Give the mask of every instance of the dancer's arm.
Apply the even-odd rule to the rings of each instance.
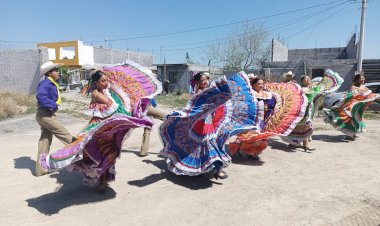
[[[111,100],[106,97],[105,95],[100,92],[96,90],[95,89],[92,93],[92,98],[95,103],[103,104],[107,104],[107,105],[111,103]]]

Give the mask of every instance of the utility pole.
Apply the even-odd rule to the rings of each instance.
[[[166,71],[166,58],[164,55],[164,63],[163,72],[164,76],[162,77],[164,77],[163,81],[166,82],[167,78]]]
[[[362,59],[363,61],[362,55],[363,51],[364,35],[365,16],[366,6],[366,0],[362,0],[362,4],[361,19],[360,32],[359,43],[359,47],[357,61],[357,71],[362,71]]]
[[[107,42],[107,38],[104,38],[104,48],[106,48]]]
[[[162,62],[161,58],[162,54],[162,46],[160,44],[160,65]]]

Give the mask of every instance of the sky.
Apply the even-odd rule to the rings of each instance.
[[[345,47],[352,34],[360,31],[361,0],[270,0],[262,1],[244,0],[193,0],[189,1],[171,0],[150,1],[146,0],[110,0],[106,1],[94,0],[1,0],[0,27],[0,49],[25,48],[35,48],[38,42],[48,42],[82,40],[86,45],[101,46],[111,48],[151,53],[154,57],[154,63],[184,63],[187,52],[193,62],[204,64],[208,63],[207,47],[216,39],[227,40],[228,36],[246,23],[260,24],[268,33],[267,41],[279,37],[289,49],[316,48]],[[364,59],[380,59],[380,0],[367,0],[363,56]]]

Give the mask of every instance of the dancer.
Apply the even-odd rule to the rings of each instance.
[[[151,99],[151,102],[148,108],[147,112],[147,116],[150,116],[156,119],[163,121],[166,115],[163,111],[158,108],[157,109],[157,104],[155,100],[156,99]],[[143,137],[139,156],[142,157],[147,156],[150,144],[150,139],[151,129],[147,127],[145,129],[144,127]]]
[[[371,90],[364,86],[365,80],[364,73],[360,73],[355,76],[353,80],[353,84],[349,92],[342,98],[340,102],[333,106],[331,110],[327,109],[323,109],[324,115],[324,121],[331,124],[335,128],[340,131],[346,134],[346,139],[349,140],[354,141],[358,135],[355,134],[362,132],[365,126],[363,119],[364,112],[372,102],[380,97],[378,94],[374,94]]]
[[[36,163],[35,176],[41,176],[49,172],[40,167],[40,155],[49,153],[51,142],[52,144],[53,135],[57,137],[59,140],[65,144],[69,144],[75,139],[62,124],[58,120],[55,113],[56,113],[61,102],[59,87],[57,81],[60,76],[58,72],[59,64],[53,63],[51,60],[41,65],[41,76],[44,76],[44,78],[38,85],[36,95],[37,100],[38,104],[38,108],[36,114],[36,120],[41,128],[41,135],[38,144],[38,153]]]
[[[239,134],[235,140],[229,144],[230,155],[233,155],[237,153],[244,153],[256,160],[259,160],[259,154],[268,147],[268,139],[275,135],[280,136],[287,136],[294,128],[299,121],[304,117],[307,101],[301,89],[297,84],[292,82],[288,83],[266,83],[265,86],[262,78],[256,78],[250,81],[253,88],[254,97],[258,99],[258,122],[260,126],[260,130],[254,131],[252,130]]]
[[[239,133],[243,131],[257,128],[256,123],[257,110],[256,103],[252,95],[248,78],[243,72],[233,76],[229,79],[223,78],[219,80],[209,83],[205,75],[198,73],[194,74],[193,86],[196,87],[197,92],[189,101],[185,109],[174,113],[168,116],[168,120],[163,123],[160,128],[161,137],[164,143],[164,148],[160,153],[168,159],[166,159],[168,170],[178,175],[183,175],[194,176],[212,172],[216,179],[224,179],[229,176],[222,170],[231,163],[231,159],[224,149],[224,144],[230,136]]]
[[[282,136],[281,139],[288,143],[290,148],[302,148],[306,151],[315,150],[309,147],[309,143],[311,139],[313,132],[312,120],[313,120],[322,104],[326,94],[334,92],[339,89],[342,84],[344,80],[335,72],[330,69],[326,69],[323,77],[313,78],[314,82],[311,81],[309,76],[305,75],[301,76],[300,82],[303,92],[306,96],[308,102],[304,117],[297,125],[291,133],[287,136]]]
[[[298,83],[294,80],[295,74],[294,75],[292,71],[291,71],[289,71],[283,74],[283,78],[282,83],[288,83],[292,82],[293,83]]]
[[[324,74],[323,77],[319,77],[313,78],[311,86],[313,88],[310,90],[313,94],[313,104],[312,113],[311,117],[313,118],[317,116],[318,114],[318,110],[321,110],[326,95],[335,92],[340,88],[344,81],[344,80],[338,73],[333,71],[330,69],[326,69]]]
[[[52,154],[41,156],[41,164],[43,168],[50,170],[56,170],[65,167],[70,171],[80,171],[85,175],[84,182],[90,186],[99,185],[99,189],[103,190],[107,185],[107,183],[115,179],[115,168],[116,158],[120,156],[122,142],[126,134],[130,133],[132,129],[138,127],[151,128],[154,123],[145,114],[149,100],[162,91],[162,85],[153,76],[148,73],[139,65],[132,63],[126,65],[107,68],[103,68],[102,71],[98,71],[93,74],[91,79],[92,85],[88,86],[93,90],[91,95],[92,99],[88,112],[92,117],[87,127],[77,136],[77,140]]]
[[[194,95],[207,88],[208,86],[209,88],[210,83],[208,75],[206,73],[198,72],[194,72],[192,78],[189,82],[190,84],[191,90],[190,94]]]
[[[298,147],[302,147],[306,151],[314,150],[309,147],[309,141],[313,133],[312,119],[313,107],[313,100],[315,93],[312,86],[311,80],[308,75],[303,75],[300,80],[301,86],[303,91],[307,98],[307,105],[303,119],[300,121],[289,135],[285,137],[282,137],[282,139],[290,143],[288,147],[294,148]],[[302,141],[302,146],[299,145]]]
[[[249,81],[253,89],[253,95],[257,98],[259,111],[258,116],[260,128],[260,131],[264,129],[265,124],[267,124],[274,112],[276,104],[276,99],[274,95],[270,92],[264,91],[264,80],[258,77],[254,77]],[[249,153],[248,156],[255,160],[259,160],[259,154],[267,147],[268,143],[268,139],[260,139],[256,143],[250,147],[241,147],[241,143],[239,143],[239,149],[246,150],[242,152]],[[233,142],[230,146],[230,153],[236,151]],[[241,152],[236,152],[239,153]]]

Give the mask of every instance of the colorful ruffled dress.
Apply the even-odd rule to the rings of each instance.
[[[313,101],[316,94],[312,92],[313,88],[310,88],[308,93],[305,92],[305,96],[307,97],[307,105],[304,116],[302,119],[296,126],[292,131],[291,133],[286,136],[282,136],[281,138],[285,141],[293,145],[294,145],[298,146],[303,140],[308,139],[312,136],[313,132],[312,118],[314,114],[313,115],[314,109],[314,105]],[[314,90],[318,90],[320,89],[316,86]]]
[[[335,92],[340,88],[344,81],[344,80],[338,73],[331,70],[332,69],[327,69],[323,77],[318,77],[313,79],[312,88],[310,94],[314,95],[313,96],[313,105],[311,115],[312,113],[311,118],[313,118],[318,115],[318,110],[320,110],[323,104],[326,94],[329,94]]]
[[[287,136],[302,119],[304,117],[307,104],[307,100],[298,84],[294,83],[269,83],[265,85],[266,93],[266,98],[261,97],[258,105],[259,107],[259,122],[261,126],[261,130],[255,131],[250,131],[239,134],[235,140],[229,144],[229,149],[232,156],[239,151],[254,156],[258,156],[268,145],[268,139],[273,136]]]
[[[340,131],[349,136],[353,136],[357,133],[362,132],[365,126],[363,119],[364,112],[373,101],[380,98],[380,95],[372,93],[373,92],[366,87],[360,88],[354,88],[347,93],[342,99],[342,100],[332,107],[332,109],[323,109],[324,115],[324,121],[332,125],[336,129]]]
[[[160,135],[165,147],[160,154],[165,156],[168,170],[178,175],[185,175],[194,176],[210,172],[216,172],[228,166],[231,162],[231,158],[225,150],[224,145],[229,137],[247,130],[254,130],[258,129],[257,120],[257,102],[253,97],[248,78],[243,71],[227,79],[223,78],[217,81],[211,83],[210,87],[195,95],[190,99],[186,107],[181,111],[175,112],[160,126]]]
[[[151,74],[136,64],[127,64],[122,66],[104,68],[103,70],[109,78],[110,85],[108,89],[103,90],[103,94],[110,100],[109,104],[91,103],[88,112],[92,117],[87,127],[77,136],[77,140],[61,149],[48,155],[41,156],[41,166],[49,171],[65,168],[71,171],[81,171],[85,176],[84,180],[87,184],[92,185],[96,184],[102,176],[107,181],[111,181],[115,179],[115,166],[116,160],[120,155],[123,141],[132,130],[133,128],[142,127],[152,128],[153,120],[143,114],[146,109],[150,99],[162,91],[160,82]]]
[[[325,95],[330,93],[335,92],[339,89],[342,84],[344,80],[339,75],[339,74],[330,70],[326,70],[325,76],[323,78],[313,79],[315,82],[310,87],[305,89],[305,94],[307,98],[308,102],[304,117],[297,125],[294,129],[289,135],[285,137],[280,137],[285,141],[293,145],[297,146],[301,144],[305,139],[310,140],[314,130],[313,129],[312,121],[317,114],[319,110],[323,103]]]

